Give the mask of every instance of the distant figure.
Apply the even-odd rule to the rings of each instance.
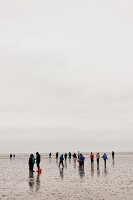
[[[10,154],[10,159],[12,159],[12,154]]]
[[[35,159],[33,154],[31,154],[29,158],[29,164],[28,162],[29,166],[29,170],[30,172],[34,172],[33,168],[34,170]]]
[[[77,158],[77,156],[75,152],[73,155],[73,159],[76,160]]]
[[[56,159],[58,159],[58,157],[59,153],[57,151],[56,153]]]
[[[15,154],[13,156],[15,159]]]
[[[82,153],[81,155],[80,153],[79,160],[79,166],[84,168],[84,162],[85,158]]]
[[[96,155],[97,165],[99,165],[99,161],[100,157],[99,151]]]
[[[105,167],[106,169],[106,161],[108,158],[106,153],[104,153],[102,157],[104,161]]]
[[[38,170],[39,173],[40,165],[41,157],[39,153],[37,151],[36,154],[36,162]]]
[[[113,150],[112,152],[112,159],[114,159],[114,154],[115,154]]]
[[[94,163],[94,154],[92,152],[90,153],[91,165]]]
[[[67,158],[67,153],[65,153],[64,155],[65,161]]]
[[[60,157],[59,168],[61,164],[62,166],[63,168],[64,166],[64,162],[63,164],[64,158],[63,153]]]
[[[49,154],[49,158],[51,158],[51,151]]]
[[[69,159],[71,159],[71,152],[69,152]]]

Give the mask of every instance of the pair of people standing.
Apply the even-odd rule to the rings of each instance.
[[[31,172],[35,172],[34,169],[35,160],[36,162],[38,171],[38,173],[40,169],[40,165],[41,157],[40,155],[37,151],[36,154],[36,159],[32,153],[29,158],[29,164],[28,162],[29,166],[29,171]]]

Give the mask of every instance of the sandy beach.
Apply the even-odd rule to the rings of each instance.
[[[94,169],[90,164],[90,160],[86,157],[84,170],[79,169],[78,164],[73,161],[68,159],[63,170],[58,168],[58,163],[54,157],[50,159],[46,156],[42,156],[41,169],[42,167],[42,174],[40,175],[35,171],[33,175],[29,174],[28,167],[28,155],[19,156],[14,159],[10,160],[7,156],[1,156],[0,163],[1,168],[0,173],[0,199],[5,200],[19,200],[23,199],[30,200],[42,200],[46,199],[48,200],[71,199],[71,200],[75,199],[104,200],[131,200],[133,195],[133,154],[120,154],[115,156],[115,160],[113,163],[110,155],[107,164],[107,169],[104,168],[104,164],[102,160],[100,160],[100,166],[98,170],[95,161],[94,165]],[[36,171],[36,165],[35,168]]]

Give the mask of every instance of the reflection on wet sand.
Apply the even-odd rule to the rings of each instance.
[[[97,167],[97,177],[100,177],[100,169],[98,164]]]
[[[73,164],[75,170],[76,168],[76,159],[74,159],[74,166]]]
[[[49,159],[49,163],[51,163],[51,156]]]
[[[32,191],[33,189],[35,184],[35,180],[33,172],[29,172],[29,186]]]
[[[95,176],[94,175],[94,164],[91,164],[91,177]]]
[[[104,173],[107,177],[107,171],[108,173],[106,165],[104,165]]]
[[[114,167],[115,163],[114,159],[112,159],[112,160],[112,164]]]
[[[64,168],[62,167],[63,168],[59,168],[60,177],[63,181],[64,173]]]
[[[34,173],[30,172],[29,175],[29,186],[32,191],[33,191],[35,185],[36,190],[37,192],[40,188],[40,173],[37,173],[36,180],[36,186],[35,184],[35,180]]]
[[[58,164],[58,158],[56,158],[56,164]]]
[[[71,159],[69,157],[69,165],[71,165]]]
[[[79,166],[79,169],[78,170],[80,178],[82,178],[86,175],[85,174],[84,168],[83,168]]]
[[[65,159],[65,166],[64,164],[66,170],[67,168],[67,161]]]
[[[37,192],[40,188],[40,182],[41,184],[40,179],[40,173],[38,173],[36,179],[36,190]]]

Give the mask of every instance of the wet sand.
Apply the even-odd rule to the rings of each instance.
[[[40,175],[36,172],[33,173],[33,175],[29,174],[28,167],[28,156],[19,156],[18,158],[10,160],[9,158],[5,157],[0,157],[0,199],[5,200],[19,200],[23,199],[28,200],[45,200],[43,199],[51,200],[68,199],[72,200],[76,199],[101,200],[129,200],[133,199],[133,155],[129,154],[125,154],[121,155],[115,155],[115,161],[113,162],[110,156],[107,162],[107,166],[105,170],[103,160],[100,160],[100,166],[98,170],[97,167],[96,162],[94,163],[94,167],[91,167],[90,160],[86,157],[85,164],[85,170],[79,169],[78,164],[73,161],[68,159],[63,170],[58,168],[58,163],[54,157],[50,159],[46,157],[42,157],[41,167],[42,169],[42,174]],[[35,168],[36,171],[36,165]]]

